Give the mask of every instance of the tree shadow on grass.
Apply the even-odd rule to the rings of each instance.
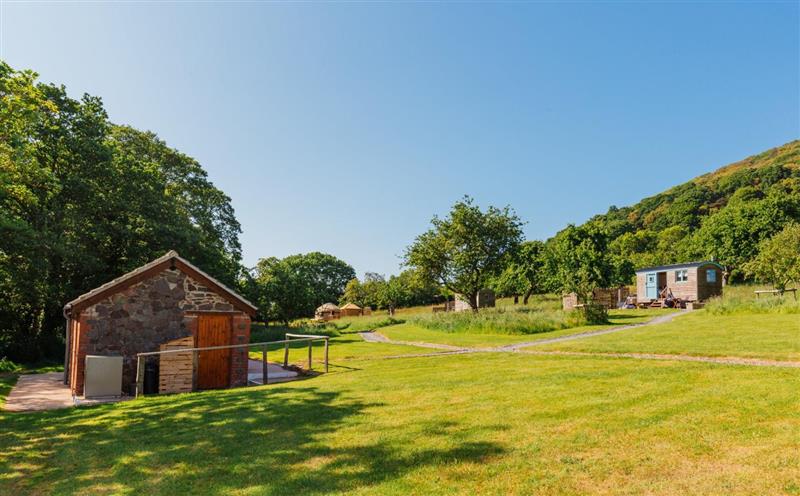
[[[479,463],[504,452],[497,444],[472,440],[472,434],[447,421],[420,426],[428,442],[422,448],[408,449],[414,441],[414,431],[387,439],[370,424],[370,409],[380,409],[385,405],[361,401],[345,392],[273,386],[153,398],[114,405],[104,405],[42,413],[0,415],[0,494],[47,493],[185,493],[208,494],[248,489],[257,494],[319,494],[338,491],[346,492],[392,480],[420,467],[450,463],[454,460]],[[364,440],[358,433],[363,427],[365,433]],[[348,434],[339,432],[345,426]]]

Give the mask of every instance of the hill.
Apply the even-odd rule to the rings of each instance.
[[[747,278],[741,266],[757,253],[758,243],[774,234],[790,221],[800,221],[800,141],[796,140],[718,169],[627,207],[611,207],[607,213],[593,217],[586,223],[603,225],[610,236],[610,249],[617,256],[627,258],[635,267],[705,258],[714,259],[725,265],[735,279]]]

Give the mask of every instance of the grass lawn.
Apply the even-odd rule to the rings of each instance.
[[[800,361],[800,314],[784,314],[776,313],[754,314],[711,315],[704,311],[696,311],[665,324],[651,326],[577,340],[536,346],[536,350],[554,350],[600,352],[634,352],[695,355],[704,356],[728,356]]]
[[[276,494],[604,494],[800,494],[800,417],[797,400],[800,370],[574,357],[546,357],[504,354],[477,354],[390,360],[363,360],[356,367],[303,381],[263,387],[147,398],[124,403],[32,414],[0,415],[0,494]]]
[[[377,331],[393,340],[438,343],[460,346],[466,346],[485,347],[533,341],[584,332],[598,329],[645,322],[657,316],[674,311],[670,309],[650,309],[646,310],[610,310],[609,315],[609,324],[603,325],[582,326],[532,334],[502,334],[459,332],[447,332],[429,329],[410,323],[381,328]]]

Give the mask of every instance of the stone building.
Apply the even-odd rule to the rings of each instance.
[[[495,307],[496,301],[495,293],[490,289],[483,289],[478,292],[477,299],[477,304],[478,308],[491,308]],[[449,311],[454,311],[458,312],[471,310],[471,307],[467,297],[460,294],[456,294],[453,301],[446,304],[446,309]]]
[[[64,314],[67,321],[67,346],[65,364],[65,380],[75,395],[83,395],[86,355],[123,356],[122,392],[130,394],[135,384],[137,353],[157,351],[166,343],[191,337],[187,342],[199,347],[249,343],[251,318],[257,310],[255,306],[180,256],[174,251],[99,287],[66,304]],[[247,348],[201,351],[194,366],[194,383],[192,389],[208,389],[247,385]]]

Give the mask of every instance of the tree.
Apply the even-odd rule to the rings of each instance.
[[[387,309],[390,316],[394,314],[396,308],[403,298],[404,289],[401,281],[396,277],[392,277],[381,286],[379,294],[379,307]]]
[[[782,231],[770,238],[763,241],[759,244],[759,251],[756,257],[745,265],[745,270],[751,275],[762,281],[771,283],[774,288],[782,292],[790,282],[800,283],[800,223],[790,223]]]
[[[368,305],[368,295],[363,284],[356,278],[352,278],[346,285],[342,296],[339,300],[341,304],[349,303],[353,303],[363,308]]]
[[[396,306],[403,307],[407,307],[430,304],[434,302],[440,293],[439,286],[433,282],[425,278],[419,271],[412,269],[403,270],[399,275],[390,277],[390,282],[396,283],[400,290],[400,295]]]
[[[544,250],[544,243],[540,241],[527,241],[522,244],[506,269],[495,279],[494,288],[500,294],[504,295],[515,296],[523,295],[523,304],[527,304],[531,295],[542,292],[543,288]]]
[[[487,286],[491,279],[505,269],[512,255],[522,241],[522,223],[510,207],[500,209],[490,206],[484,213],[468,196],[453,206],[447,218],[434,217],[431,222],[434,227],[416,238],[413,244],[407,248],[404,257],[405,264],[416,269],[424,278],[438,283],[455,293],[463,294],[473,310],[478,311],[477,300],[478,292]]]
[[[256,269],[256,279],[261,289],[262,296],[259,300],[269,311],[269,318],[282,321],[287,324],[293,319],[311,316],[319,305],[328,302],[339,301],[348,283],[356,277],[352,267],[343,261],[331,255],[318,252],[294,255],[279,260],[273,257],[259,260]]]
[[[570,225],[556,236],[553,243],[549,247],[549,264],[554,271],[559,289],[564,293],[575,293],[581,301],[587,304],[585,307],[587,319],[591,321],[604,320],[604,314],[593,313],[590,303],[593,289],[607,287],[619,282],[625,274],[620,274],[613,258],[608,249],[608,238],[606,232],[598,225],[588,224],[580,227]]]
[[[723,285],[728,284],[730,277],[742,272],[744,265],[756,256],[760,242],[776,233],[789,220],[786,211],[792,207],[791,198],[776,194],[755,202],[732,202],[713,216],[706,218],[694,239],[695,250],[700,257],[711,259],[723,265]]]
[[[194,159],[172,149],[154,135],[110,123],[100,99],[86,94],[79,100],[71,99],[63,86],[38,84],[34,72],[16,71],[0,61],[0,295],[0,355],[19,360],[35,360],[45,356],[54,357],[63,352],[63,304],[69,300],[173,249],[195,262],[217,278],[233,286],[239,277],[241,252],[238,237],[240,230],[228,197],[208,181],[206,173]]]

